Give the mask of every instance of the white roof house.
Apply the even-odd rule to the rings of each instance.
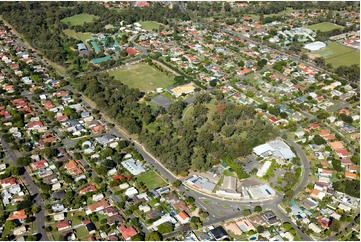
[[[311,223],[310,225],[309,223],[309,228],[315,232],[316,233],[320,233],[322,231],[318,226],[313,223]]]
[[[134,195],[138,194],[138,192],[136,188],[134,187],[130,187],[132,188],[129,188],[125,191],[125,195],[129,197],[133,197]]]
[[[137,164],[135,160],[132,158],[122,162],[121,163],[125,169],[126,168],[132,175],[138,175],[146,171],[145,170],[141,164]]]

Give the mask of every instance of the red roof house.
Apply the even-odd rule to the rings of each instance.
[[[129,48],[125,51],[130,55],[135,55],[133,56],[137,55],[137,51],[133,48]]]
[[[137,233],[137,231],[132,227],[127,228],[123,225],[118,227],[119,232],[120,232],[125,240],[130,240],[132,236],[136,235]]]

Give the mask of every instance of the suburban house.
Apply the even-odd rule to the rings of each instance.
[[[94,212],[99,212],[97,211],[103,210],[103,209],[111,206],[110,202],[107,200],[101,200],[101,201],[94,203],[88,206],[86,210],[86,214],[88,215]]]
[[[83,224],[86,228],[89,233],[89,234],[93,234],[96,233],[96,228],[94,224],[89,220],[85,220],[84,222],[83,220]]]
[[[13,216],[12,214],[7,220],[12,221],[16,220],[20,222],[21,223],[25,222],[24,221],[27,217],[25,210],[21,210],[13,212]]]
[[[64,221],[59,222],[57,226],[58,231],[64,230],[70,228],[71,226],[68,221],[62,220]]]
[[[125,225],[122,225],[118,227],[118,230],[122,235],[125,241],[131,240],[131,236],[132,237],[138,233],[133,227],[126,228]]]

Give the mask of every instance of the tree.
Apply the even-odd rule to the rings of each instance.
[[[163,239],[162,235],[157,231],[154,231],[150,232],[150,233],[146,235],[145,240],[148,241],[162,241]]]
[[[182,184],[181,180],[176,180],[172,183],[173,187],[177,188]]]
[[[261,206],[257,206],[254,208],[254,212],[261,212],[262,211],[262,207]]]
[[[35,235],[31,235],[27,237],[26,240],[27,241],[37,241],[37,236]]]
[[[313,141],[314,141],[316,145],[320,145],[325,144],[327,143],[325,139],[320,136],[321,135],[316,134],[313,139]]]
[[[211,87],[215,87],[217,85],[217,81],[214,79],[210,81],[209,84]]]
[[[334,232],[338,232],[340,228],[341,225],[339,221],[335,219],[333,219],[330,227],[330,230]]]
[[[244,216],[247,216],[251,214],[251,213],[250,209],[244,209],[242,212],[243,217]]]
[[[38,207],[34,204],[32,207],[31,211],[34,215],[38,213],[39,211],[40,213],[40,208]]]
[[[44,156],[47,158],[49,158],[53,157],[57,155],[57,151],[56,150],[49,147],[47,147],[43,149],[42,154]]]
[[[265,229],[264,228],[264,227],[260,225],[258,226],[257,227],[257,232],[259,233],[263,233]]]
[[[158,232],[162,234],[166,234],[169,233],[173,231],[173,225],[169,222],[165,222],[158,226]]]
[[[144,235],[141,233],[139,233],[135,235],[130,239],[133,241],[144,241]]]
[[[282,224],[284,225],[283,226],[285,230],[289,231],[292,227],[292,225],[290,223],[286,222]]]

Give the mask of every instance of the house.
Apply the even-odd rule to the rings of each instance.
[[[111,203],[107,200],[101,200],[101,201],[94,203],[88,206],[86,210],[86,214],[88,215],[94,212],[99,212],[97,211],[103,210],[103,209],[111,206]]]
[[[71,226],[68,221],[62,220],[64,221],[59,222],[57,226],[58,231],[64,230],[70,228]]]
[[[227,224],[224,226],[226,230],[231,232],[236,235],[241,235],[242,233],[242,232],[235,222],[230,222],[232,223]]]
[[[330,220],[327,218],[323,218],[319,217],[317,221],[318,221],[318,222],[321,226],[322,227],[326,229],[328,228],[330,224]]]
[[[132,187],[128,188],[125,192],[125,195],[129,197],[133,197],[134,195],[138,194],[138,190],[134,187]]]
[[[106,221],[107,219],[107,224],[111,226],[111,225],[115,224],[118,225],[122,223],[123,223],[124,219],[120,214],[118,214],[107,218]]]
[[[318,174],[319,176],[328,177],[332,177],[332,172],[333,171],[329,170],[318,168]]]
[[[56,204],[52,206],[52,210],[55,212],[61,212],[65,210],[65,208],[63,204]]]
[[[348,158],[349,156],[349,155],[346,149],[340,149],[336,151],[337,155],[342,159],[344,158]]]
[[[243,232],[247,232],[251,230],[255,230],[255,228],[251,222],[247,219],[244,219],[236,221],[236,224]]]
[[[77,166],[78,165],[76,161],[72,160],[70,160],[66,165],[65,163],[65,167],[70,174],[73,175],[80,175],[84,173],[82,169]]]
[[[136,56],[138,52],[133,48],[129,47],[131,48],[127,48],[126,53],[127,51],[128,55],[131,55]]]
[[[144,172],[145,172],[145,170],[142,165],[137,162],[133,159],[132,158],[122,162],[121,163],[125,169],[126,168],[132,175],[138,175]]]
[[[138,233],[133,227],[126,228],[124,225],[118,227],[118,230],[122,235],[125,241],[131,240],[131,236],[132,237]]]
[[[18,210],[20,211],[15,211],[14,210],[13,215],[12,215],[6,220],[12,221],[17,220],[21,223],[25,222],[24,221],[27,217],[25,210]]]
[[[224,229],[223,227],[219,226],[209,231],[212,235],[217,241],[226,239],[227,237],[228,239],[228,235],[227,233]]]
[[[92,200],[95,202],[99,201],[104,198],[104,195],[102,194],[95,194],[92,196]]]
[[[96,228],[94,224],[89,220],[85,220],[84,222],[83,220],[83,225],[85,226],[89,233],[89,234],[93,234],[96,233]]]
[[[84,195],[90,192],[95,192],[97,190],[95,186],[93,185],[89,185],[91,186],[86,187],[79,192],[81,195]]]
[[[349,172],[345,172],[345,176],[346,178],[355,179],[353,180],[357,179],[357,174]]]
[[[318,199],[322,200],[325,196],[326,194],[323,192],[319,190],[315,189],[313,189],[310,195],[312,197],[310,198]]]
[[[42,159],[44,160],[37,161],[31,164],[31,169],[34,171],[36,171],[42,168],[47,167],[49,166],[46,160]]]
[[[314,223],[310,223],[308,227],[310,228],[308,229],[310,229],[316,233],[321,233],[322,229],[321,229],[316,225]]]
[[[279,224],[280,222],[280,221],[275,215],[273,212],[269,211],[270,212],[266,212],[263,214],[263,218],[269,223],[267,224],[274,225]]]
[[[335,151],[342,149],[344,149],[343,143],[338,141],[334,141],[336,142],[328,142],[328,145]]]
[[[100,214],[108,216],[112,216],[118,214],[119,214],[119,212],[116,208],[110,207],[104,209],[98,212],[100,213]]]
[[[179,213],[174,217],[182,224],[185,224],[189,222],[190,220],[190,218],[188,214],[183,211]]]
[[[15,179],[16,178],[11,177],[7,177],[9,178],[6,178],[2,180],[0,180],[0,184],[1,184],[3,188],[7,188],[13,185],[16,185],[17,183]]]
[[[187,211],[189,209],[183,201],[179,201],[179,202],[173,204],[173,208],[177,210],[183,211]]]

